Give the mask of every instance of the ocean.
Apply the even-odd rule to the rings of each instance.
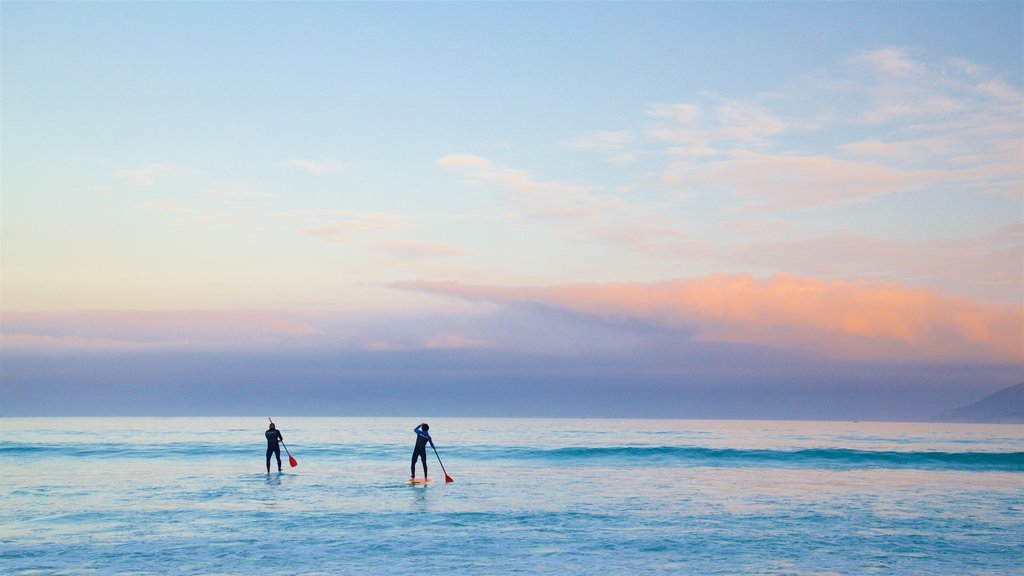
[[[429,418],[439,457],[454,482],[447,485],[435,454],[427,449],[433,485],[407,485],[416,418],[305,418],[275,417],[297,466],[267,475],[264,466],[266,418],[3,418],[0,448],[0,573],[9,575],[148,574],[288,575],[587,574],[844,574],[1024,574],[1024,426],[831,422]]]

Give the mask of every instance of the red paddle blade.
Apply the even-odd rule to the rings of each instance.
[[[295,467],[299,464],[298,463],[295,458],[289,455],[289,462],[291,467]]]
[[[454,481],[446,472],[445,474],[445,482],[448,483],[454,482]]]

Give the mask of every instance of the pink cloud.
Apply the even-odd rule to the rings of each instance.
[[[665,184],[690,189],[725,189],[742,198],[750,199],[760,208],[777,210],[814,207],[855,202],[886,194],[917,189],[937,182],[950,181],[963,176],[950,171],[915,171],[901,170],[870,162],[841,160],[824,156],[796,156],[736,151],[733,158],[702,165],[681,165],[666,175]]]
[[[779,274],[761,280],[748,275],[716,275],[697,279],[652,283],[615,283],[506,288],[445,282],[406,282],[393,285],[399,288],[509,306],[536,305],[597,317],[640,320],[659,325],[697,331],[700,340],[810,349],[836,357],[866,359],[1024,362],[1024,310],[1021,306],[988,304],[890,283],[826,281],[815,278]]]

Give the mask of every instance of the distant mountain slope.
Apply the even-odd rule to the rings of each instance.
[[[1024,381],[1019,384],[1002,389],[972,404],[953,409],[937,416],[937,420],[949,422],[1006,423],[1024,423]]]

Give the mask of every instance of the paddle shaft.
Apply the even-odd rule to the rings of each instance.
[[[445,473],[446,481],[446,482],[451,481],[450,477],[447,473],[439,456],[436,450],[436,446],[435,448],[432,442],[431,446],[438,460],[443,472]]]

